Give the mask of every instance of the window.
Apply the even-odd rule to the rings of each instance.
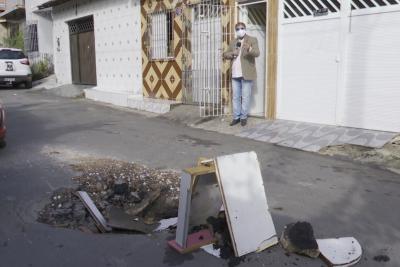
[[[37,24],[27,24],[25,28],[25,34],[24,38],[25,48],[26,52],[37,52],[38,50],[38,39],[37,28]]]
[[[174,14],[172,10],[167,10],[169,11],[164,11],[150,14],[149,19],[149,42],[150,48],[149,50],[150,54],[150,58],[154,60],[159,59],[166,59],[174,57],[173,44],[173,34]]]
[[[27,58],[26,57],[22,51],[18,51],[6,49],[2,49],[1,51],[0,49],[0,59],[6,59],[10,60],[21,59]]]

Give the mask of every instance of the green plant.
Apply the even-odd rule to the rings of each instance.
[[[53,73],[52,72],[52,67],[48,59],[44,59],[42,60],[32,64],[31,66],[32,74],[32,80],[38,80],[46,77]]]
[[[13,35],[3,38],[3,42],[6,47],[17,48],[23,50],[24,50],[24,36],[22,31],[18,31],[15,35]]]

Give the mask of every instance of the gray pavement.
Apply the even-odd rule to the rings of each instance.
[[[143,235],[88,234],[76,231],[54,228],[36,222],[37,213],[46,202],[53,189],[72,185],[71,178],[74,174],[67,163],[54,158],[48,152],[54,150],[69,154],[109,157],[142,163],[151,167],[179,169],[192,166],[199,156],[211,156],[254,150],[259,156],[272,215],[279,233],[287,223],[303,220],[312,222],[317,238],[348,236],[355,236],[362,245],[365,253],[359,266],[400,266],[400,214],[398,210],[400,202],[400,176],[374,166],[351,162],[232,136],[190,128],[172,120],[139,114],[129,110],[113,108],[82,99],[68,99],[26,90],[0,90],[0,97],[8,110],[8,146],[0,152],[0,266],[208,266],[227,266],[235,263],[218,259],[201,251],[184,256],[178,255],[166,246],[166,240],[173,237],[168,232],[149,236]],[[313,260],[295,255],[286,256],[281,248],[277,246],[267,251],[247,256],[238,266],[324,266],[320,260]],[[385,263],[373,261],[373,257],[380,254],[389,255],[390,261]]]

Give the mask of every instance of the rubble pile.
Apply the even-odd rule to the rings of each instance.
[[[94,232],[96,227],[93,220],[78,197],[74,194],[78,191],[86,191],[92,199],[96,206],[107,220],[110,208],[118,208],[123,210],[127,214],[138,218],[146,223],[151,224],[161,219],[173,217],[177,216],[177,212],[179,199],[179,173],[169,170],[159,170],[148,168],[139,164],[107,159],[86,159],[77,164],[72,165],[73,169],[81,174],[72,179],[77,183],[76,189],[66,188],[56,190],[50,198],[51,202],[40,212],[38,221],[55,226],[76,229],[80,229],[85,226]]]

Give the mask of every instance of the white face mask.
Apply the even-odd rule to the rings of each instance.
[[[245,29],[241,29],[237,31],[236,30],[236,34],[238,38],[243,38],[245,36],[246,32],[246,30]]]

